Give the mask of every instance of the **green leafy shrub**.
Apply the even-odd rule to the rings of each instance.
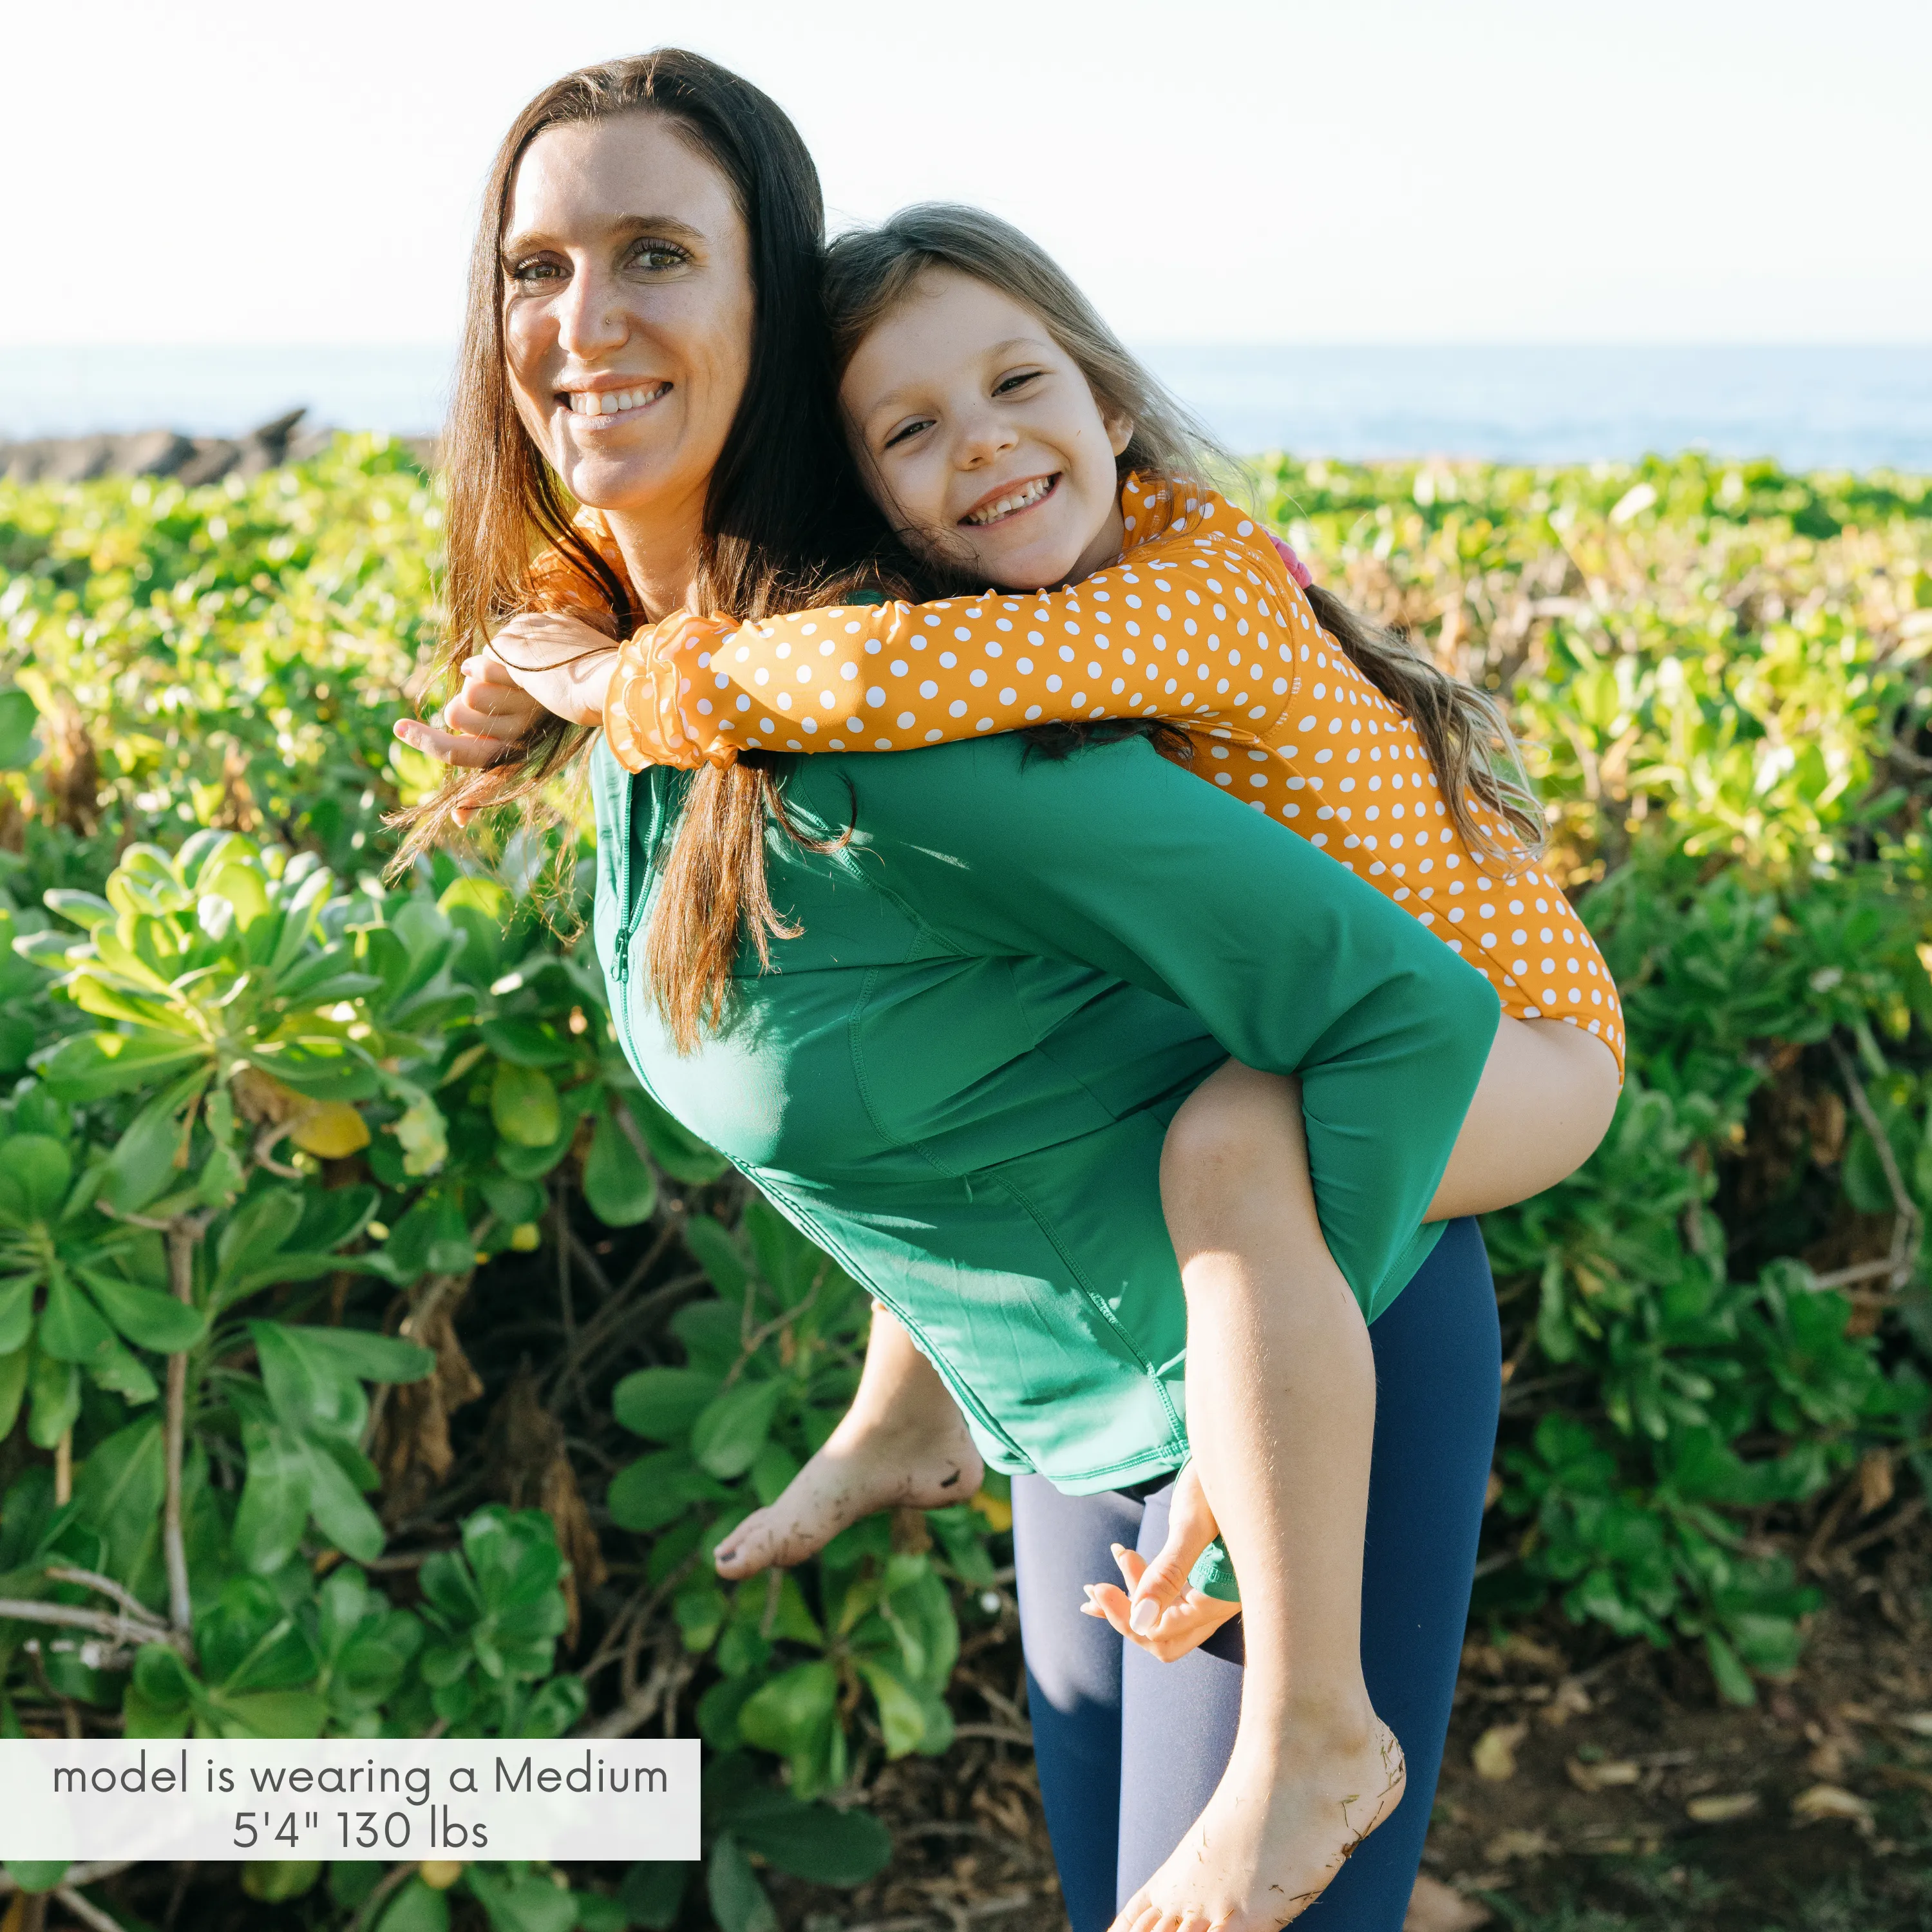
[[[0,490],[0,1730],[122,1724],[130,1735],[540,1736],[669,1718],[706,1739],[706,1869],[639,1864],[619,1882],[520,1866],[252,1865],[249,1895],[391,1932],[447,1928],[453,1898],[501,1932],[697,1922],[768,1932],[765,1870],[848,1886],[880,1870],[891,1844],[854,1790],[884,1757],[944,1750],[962,1628],[994,1613],[998,1502],[860,1522],[796,1572],[724,1586],[710,1552],[823,1443],[854,1388],[869,1312],[858,1288],[637,1089],[616,1046],[580,917],[582,830],[504,836],[483,860],[442,856],[386,889],[382,817],[433,776],[388,733],[435,617],[437,492],[398,448],[349,437],[310,466],[197,490],[146,482]],[[1511,1367],[1481,1608],[1500,1618],[1550,1608],[1610,1640],[1694,1646],[1730,1698],[1793,1666],[1812,1595],[1792,1553],[1844,1499],[1929,1480],[1924,1234],[1932,1185],[1932,940],[1924,804],[1932,763],[1932,514],[1913,478],[1812,477],[1688,458],[1584,470],[1271,463],[1266,506],[1324,578],[1514,699],[1568,878],[1626,992],[1632,1077],[1606,1145],[1570,1181],[1488,1223]],[[451,1447],[449,1412],[477,1390],[458,1324],[472,1340],[497,1329],[490,1420]]]

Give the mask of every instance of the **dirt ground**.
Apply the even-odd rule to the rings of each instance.
[[[1746,1710],[1723,1705],[1696,1658],[1604,1642],[1554,1616],[1497,1641],[1472,1633],[1410,1932],[1462,1932],[1486,1923],[1501,1932],[1932,1932],[1932,1540],[1921,1519],[1908,1545],[1888,1542],[1835,1563],[1800,1672]],[[871,1794],[899,1848],[888,1873],[856,1894],[792,1885],[775,1888],[784,1925],[812,1932],[1054,1932],[1064,1924],[1026,1737],[1017,1645],[1005,1618],[970,1643],[962,1672],[980,1688],[984,1716],[967,1704],[961,1742],[942,1760],[902,1761],[882,1770]]]

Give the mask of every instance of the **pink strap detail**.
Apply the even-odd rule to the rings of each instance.
[[[1291,575],[1299,587],[1305,591],[1312,586],[1312,574],[1293,550],[1280,538],[1270,531],[1269,539],[1284,562]]]

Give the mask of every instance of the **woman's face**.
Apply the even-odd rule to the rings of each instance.
[[[545,130],[525,151],[514,181],[502,251],[507,370],[520,418],[573,496],[600,510],[687,523],[701,503],[747,381],[754,310],[746,228],[728,180],[667,116],[646,112]]]
[[[841,383],[841,405],[873,492],[890,516],[939,556],[1000,586],[1036,590],[1085,576],[1118,554],[1122,539],[1115,458],[1131,437],[1131,423],[1106,419],[1082,370],[1032,310],[989,285],[949,268],[932,268],[918,278],[907,296],[860,342]]]

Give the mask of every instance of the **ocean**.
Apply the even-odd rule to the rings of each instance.
[[[1694,447],[1732,458],[1768,457],[1794,470],[1826,467],[1932,472],[1932,346],[1148,346],[1148,362],[1231,448],[1245,454],[1277,449],[1347,458],[1442,455],[1524,462],[1622,460]],[[415,434],[435,430],[446,402],[453,352],[435,346],[374,348],[0,348],[0,440],[169,426],[191,434],[233,434],[301,406],[313,423]]]

